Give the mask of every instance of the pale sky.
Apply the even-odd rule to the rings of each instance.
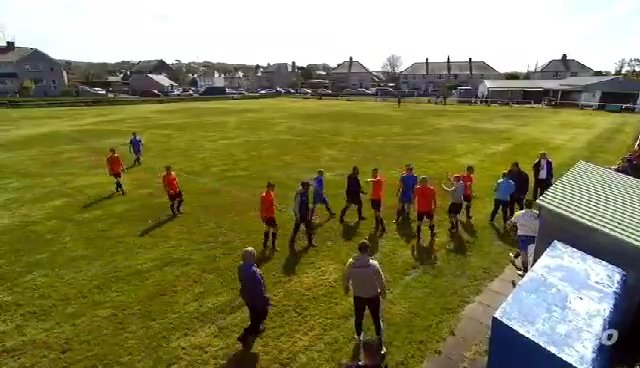
[[[0,0],[0,28],[20,46],[37,47],[55,58],[85,61],[109,61],[155,59],[191,61],[205,61],[256,64],[296,61],[299,65],[322,63],[335,65],[351,56],[373,70],[380,70],[385,58],[393,52],[402,57],[404,67],[428,57],[432,61],[444,61],[449,54],[452,60],[483,60],[502,72],[530,68],[566,53],[596,70],[612,70],[616,61],[624,57],[640,57],[640,0],[468,0],[446,1],[420,0],[324,0],[320,1],[192,0]]]

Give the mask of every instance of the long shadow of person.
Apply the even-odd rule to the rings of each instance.
[[[367,236],[367,240],[370,244],[370,256],[373,256],[378,253],[379,249],[379,234],[378,234],[374,231],[373,231]]]
[[[141,231],[139,235],[139,237],[143,237],[156,230],[175,220],[179,216],[171,215],[167,215],[167,216],[157,221]]]
[[[412,246],[412,255],[413,259],[421,265],[432,265],[436,264],[437,260],[437,256],[435,250],[435,238],[430,238],[429,242],[426,246],[420,242],[416,242],[416,244]]]
[[[309,251],[310,247],[308,245],[303,248],[299,250],[296,250],[295,247],[289,247],[289,253],[282,267],[282,272],[287,276],[295,275],[297,266],[304,255]]]
[[[353,240],[358,234],[359,227],[360,225],[360,221],[355,221],[357,222],[351,223],[344,222],[342,225],[342,238],[347,241]]]
[[[353,363],[357,363],[360,361],[361,349],[361,344],[359,343],[354,343],[351,354],[350,358],[350,362]]]
[[[473,238],[475,238],[477,235],[477,231],[473,222],[467,219],[467,220],[461,223],[462,227],[466,234]]]
[[[116,193],[114,192],[99,198],[97,198],[87,203],[82,206],[83,209],[87,209],[105,201],[110,199],[114,198],[114,197]]]
[[[316,230],[322,227],[328,223],[334,218],[330,216],[323,220],[316,223],[314,223],[313,228],[314,226],[314,230]]]
[[[517,244],[516,240],[511,232],[503,227],[503,228],[498,227],[495,223],[491,222],[489,226],[493,229],[497,236],[500,241],[504,244],[511,247],[516,248],[518,247]]]
[[[267,263],[273,259],[274,254],[263,249],[258,253],[256,261],[257,266],[259,267]]]
[[[399,236],[409,245],[416,237],[414,230],[410,221],[406,219],[400,219],[396,224],[396,231]]]
[[[254,352],[249,351],[244,349],[242,349],[235,352],[224,364],[223,368],[256,368],[259,360],[259,354]]]
[[[452,232],[450,230],[449,235],[451,243],[446,249],[460,255],[467,255],[467,246],[466,242],[460,232],[456,231]]]

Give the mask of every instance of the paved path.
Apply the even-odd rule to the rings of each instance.
[[[474,302],[468,305],[462,313],[460,321],[453,334],[442,345],[440,355],[426,360],[422,368],[458,368],[466,365],[470,368],[483,368],[487,365],[485,356],[467,364],[469,358],[465,355],[472,351],[474,347],[488,338],[492,316],[512,291],[515,285],[514,280],[520,280],[513,266],[509,265],[505,269],[502,274],[493,281],[476,297]]]

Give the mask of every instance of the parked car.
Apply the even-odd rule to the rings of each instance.
[[[226,93],[226,88],[224,87],[220,87],[210,86],[201,90],[199,94],[201,96],[214,96],[225,95]]]
[[[312,93],[314,92],[309,89],[305,88],[301,88],[296,92],[299,94],[305,95],[309,95],[314,94]]]
[[[96,91],[96,89],[92,88],[85,86],[79,86],[78,89],[78,96],[81,97],[102,97],[106,96],[106,92],[98,87],[97,90],[103,91],[101,92]]]
[[[376,96],[397,96],[396,92],[391,88],[389,87],[378,87],[375,92]]]
[[[91,91],[96,94],[101,95],[106,95],[107,93],[104,89],[100,88],[91,88]]]
[[[359,88],[358,90],[357,88],[357,93],[361,95],[371,95],[374,93],[364,88]]]
[[[275,94],[279,92],[277,90],[269,89],[263,89],[265,90],[261,90],[257,93],[262,94]]]
[[[183,88],[180,92],[179,95],[182,97],[192,97],[195,95],[193,91],[192,90],[187,88]]]
[[[174,90],[166,91],[166,96],[171,97],[177,97],[181,96],[181,90],[179,89]]]
[[[316,94],[321,95],[329,95],[333,94],[333,92],[327,89],[318,89],[316,92]]]
[[[140,97],[162,97],[163,95],[159,92],[156,90],[142,90],[139,94]]]

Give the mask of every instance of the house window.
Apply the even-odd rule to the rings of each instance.
[[[445,75],[439,74],[438,76],[437,74],[437,79],[440,80],[444,79],[445,77]]]
[[[484,79],[485,77],[485,75],[484,74],[480,74],[480,78]]]
[[[54,70],[54,68],[52,67],[50,67],[50,71],[53,72]]]
[[[561,73],[559,72],[554,72],[553,77],[554,78],[559,78],[561,77]]]
[[[57,81],[55,80],[51,80],[51,84],[54,86],[58,85],[57,84]]]
[[[571,77],[575,77],[579,74],[576,72],[571,72],[570,75]]]
[[[43,85],[44,83],[44,79],[40,78],[35,78],[31,81],[33,81],[34,85],[38,86],[39,85]]]
[[[458,79],[458,74],[452,74],[449,76],[451,78],[449,79],[456,80]]]
[[[407,75],[403,75],[402,78],[402,79],[407,80],[408,80],[408,76]]]
[[[412,77],[412,80],[416,80],[416,76],[414,74]]]

